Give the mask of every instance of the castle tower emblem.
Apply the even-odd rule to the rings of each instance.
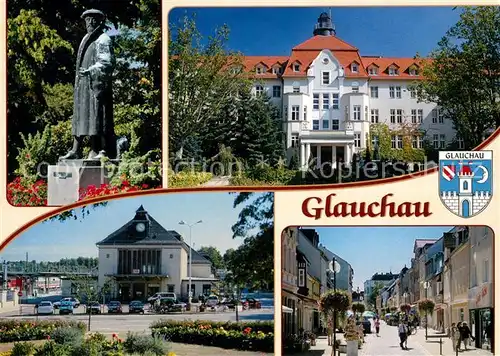
[[[439,191],[441,200],[446,207],[452,212],[460,217],[467,218],[474,216],[482,212],[488,205],[492,196],[492,155],[492,151],[459,151],[455,152],[439,152]]]

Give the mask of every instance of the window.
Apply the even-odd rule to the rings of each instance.
[[[319,130],[319,120],[313,120],[313,130]]]
[[[297,63],[296,62],[293,66],[293,71],[295,72],[299,72],[300,70],[300,65]]]
[[[298,135],[292,135],[291,138],[291,147],[295,148],[298,147],[299,139]]]
[[[446,136],[444,134],[440,134],[440,146],[441,150],[443,148],[445,148],[446,142]]]
[[[416,109],[412,109],[411,112],[411,120],[412,124],[416,124],[417,122],[417,111]]]
[[[402,149],[403,147],[403,137],[399,135],[392,135],[391,138],[391,147],[395,149]]]
[[[433,137],[433,147],[436,149],[440,148],[439,147],[439,136],[438,134],[434,134]]]
[[[169,258],[172,259],[173,259],[174,255],[172,254],[170,254]]]
[[[402,123],[403,110],[401,109],[397,109],[396,114],[396,122],[398,123]]]
[[[329,121],[327,120],[322,120],[322,129],[324,130],[328,130],[329,128]]]
[[[439,124],[443,124],[444,122],[444,118],[443,111],[442,109],[438,109],[438,120]]]
[[[457,138],[457,148],[459,149],[463,149],[465,148],[464,141],[462,138]]]
[[[314,93],[313,96],[313,109],[315,110],[319,110],[319,95],[318,93]]]
[[[108,258],[110,258],[110,254],[106,254],[106,258],[110,259]]]
[[[303,120],[306,121],[307,119],[307,106],[304,106],[303,111]]]
[[[256,73],[259,74],[264,74],[265,72],[265,68],[261,66],[257,66],[259,67],[256,67]]]
[[[396,147],[396,135],[391,135],[391,146],[394,150]]]
[[[361,106],[357,105],[353,106],[353,120],[357,120],[357,121],[361,120]]]
[[[410,97],[412,98],[416,98],[417,97],[416,93],[417,94],[415,89],[410,88],[408,89],[410,93]]]
[[[370,97],[373,98],[378,98],[378,87],[376,86],[371,86],[370,89]]]
[[[259,85],[258,84],[255,88],[256,95],[263,95],[264,91],[264,90],[263,86]]]
[[[401,99],[402,95],[401,97],[401,88],[402,87],[398,86],[396,88],[395,86],[396,92],[396,98]]]
[[[389,88],[390,98],[395,98],[395,88],[394,86],[390,86]]]
[[[323,71],[322,74],[322,85],[329,85],[330,83],[330,72],[326,71]]]
[[[293,105],[291,109],[292,111],[292,121],[298,121],[300,119],[299,116],[299,111],[300,107],[297,105]]]
[[[358,73],[359,70],[358,65],[357,63],[352,63],[351,65],[351,69],[352,73]]]
[[[300,287],[304,287],[305,285],[305,270],[303,269],[299,269],[298,274],[298,286]]]
[[[396,110],[394,109],[390,109],[390,123],[396,123]]]
[[[422,123],[423,121],[423,109],[418,109],[417,123]]]
[[[417,149],[421,149],[422,147],[422,138],[420,136],[416,136],[416,135],[412,137],[412,148]]]
[[[411,76],[415,76],[418,75],[418,72],[416,68],[410,68],[409,73]]]
[[[171,293],[175,293],[175,285],[173,285],[169,284],[168,286],[167,284],[167,292]]]
[[[355,147],[361,147],[361,134],[357,133],[355,133],[354,136],[354,143]]]
[[[273,97],[276,98],[280,98],[281,96],[281,86],[273,86]]]
[[[282,72],[282,71],[281,67],[277,66],[273,67],[273,74],[281,74]]]
[[[369,68],[368,71],[369,75],[378,75],[378,68],[374,66],[373,66]]]
[[[330,129],[334,130],[338,130],[340,129],[339,120],[337,119],[332,119],[332,128]]]
[[[398,75],[398,71],[397,68],[393,67],[390,67],[388,71],[388,72],[390,76],[394,76]]]
[[[296,85],[298,86],[294,85],[293,88],[293,93],[300,93],[300,86]]]
[[[322,105],[323,110],[329,110],[330,106],[329,94],[328,93],[324,93],[322,97],[323,100]]]
[[[378,123],[379,121],[379,110],[377,109],[371,109],[371,122],[374,123]]]
[[[337,93],[333,93],[332,96],[332,109],[337,110],[339,109],[339,94]]]
[[[375,135],[373,136],[372,137],[372,146],[374,147],[379,145],[379,137]]]
[[[323,63],[324,64],[328,64],[329,62],[329,60],[326,56],[325,59],[324,57],[322,61]]]
[[[359,87],[358,83],[353,83],[351,87],[352,92],[355,93],[359,93]]]
[[[210,295],[211,293],[212,288],[211,284],[203,284],[202,287],[202,294],[206,296]]]
[[[432,123],[437,123],[437,109],[433,109],[432,112]]]
[[[161,250],[151,249],[118,249],[118,260],[117,273],[123,275],[137,274],[152,275],[161,274]]]
[[[483,283],[489,282],[489,262],[488,260],[484,260],[483,265]]]

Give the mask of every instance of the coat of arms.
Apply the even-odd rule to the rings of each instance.
[[[460,217],[467,218],[477,215],[483,211],[488,205],[491,200],[493,191],[492,170],[492,162],[493,151],[445,151],[439,153],[439,188],[440,198],[444,205],[452,212]]]

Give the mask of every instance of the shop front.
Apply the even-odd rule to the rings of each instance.
[[[494,325],[493,315],[494,317],[493,306],[493,287],[492,283],[485,283],[476,287],[469,289],[469,304],[470,326],[472,334],[475,339],[475,347],[478,348],[488,350],[492,350],[492,346],[486,337],[485,332],[490,325]]]
[[[289,291],[283,290],[282,293],[282,308],[284,311],[282,315],[283,320],[282,321],[283,335],[286,336],[292,335],[297,333],[297,320],[298,300],[297,296],[293,293]]]

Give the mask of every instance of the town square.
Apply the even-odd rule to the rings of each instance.
[[[282,339],[283,355],[404,355],[492,355],[494,346],[494,282],[493,233],[490,228],[478,226],[445,226],[435,227],[289,227],[282,232]]]
[[[0,253],[2,268],[0,311],[0,352],[12,352],[8,355],[41,355],[50,348],[59,348],[62,355],[73,356],[92,347],[100,347],[100,356],[112,351],[121,351],[121,355],[202,355],[250,355],[273,354],[274,347],[273,217],[274,193],[235,193],[202,193],[166,194],[145,197],[133,197],[110,201],[87,208],[77,208],[35,225],[8,244]]]

